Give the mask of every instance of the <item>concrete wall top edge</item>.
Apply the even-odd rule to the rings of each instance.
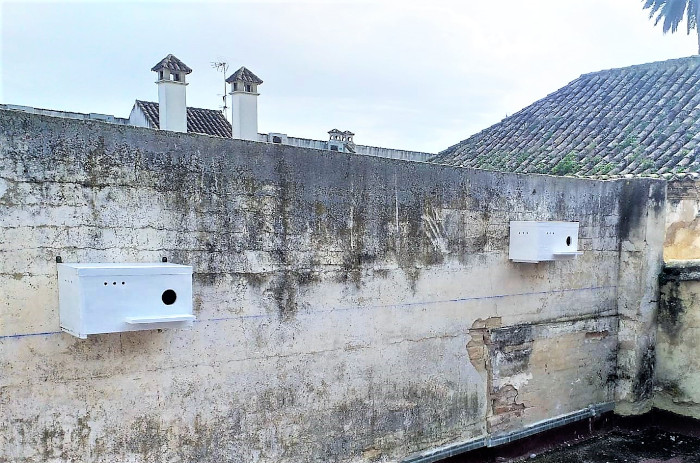
[[[367,168],[382,166],[409,169],[440,176],[457,176],[463,179],[466,172],[468,177],[483,176],[502,179],[506,181],[517,181],[552,182],[558,184],[603,184],[629,182],[650,184],[652,183],[665,184],[666,180],[653,178],[615,179],[590,179],[575,177],[564,177],[541,174],[528,174],[494,171],[454,166],[425,162],[386,158],[350,153],[341,153],[324,150],[218,137],[204,134],[164,131],[147,128],[113,124],[101,121],[72,119],[0,109],[0,119],[6,127],[20,123],[27,133],[42,133],[38,130],[31,131],[30,127],[40,125],[59,125],[65,130],[88,133],[92,139],[107,136],[115,137],[115,141],[139,141],[163,155],[171,154],[176,150],[182,150],[183,146],[200,150],[202,155],[201,160],[213,152],[239,152],[248,147],[254,146],[257,152],[275,156],[282,154],[286,156],[315,156],[314,162],[339,161],[351,163],[355,166],[363,165]],[[90,126],[89,130],[83,129]]]

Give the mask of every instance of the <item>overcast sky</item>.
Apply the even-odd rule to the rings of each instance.
[[[352,130],[359,144],[437,152],[481,130],[563,86],[583,73],[693,55],[697,52],[697,39],[682,32],[667,36],[649,20],[640,0],[364,1],[175,2],[171,1],[111,2],[21,2],[1,0],[0,102],[78,112],[95,112],[127,117],[135,99],[157,101],[157,89],[150,68],[170,52],[192,68],[187,89],[188,107],[220,108],[224,76],[211,67],[211,61],[227,61],[230,74],[243,64],[264,80],[259,96],[259,131],[326,140],[328,129]]]

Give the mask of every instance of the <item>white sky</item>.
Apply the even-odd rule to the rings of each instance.
[[[105,113],[127,118],[135,99],[158,101],[154,75],[149,69],[170,52],[192,67],[187,90],[188,106],[217,109],[220,105],[224,77],[209,65],[214,61],[228,61],[230,74],[243,64],[264,80],[259,99],[259,131],[326,140],[328,129],[352,130],[359,144],[437,152],[485,128],[577,78],[582,73],[692,55],[697,52],[697,38],[684,32],[667,36],[649,20],[640,0],[363,1],[169,2],[155,0],[138,2],[24,2],[0,0],[0,102],[69,111]]]

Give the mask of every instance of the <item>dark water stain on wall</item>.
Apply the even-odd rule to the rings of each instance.
[[[619,197],[619,207],[620,213],[619,228],[618,232],[621,240],[628,239],[632,231],[640,226],[642,215],[645,211],[648,194],[647,186],[639,183],[626,181],[622,185]]]
[[[439,385],[432,382],[417,384],[408,384],[397,390],[374,390],[386,405],[380,409],[370,397],[353,399],[341,404],[313,419],[309,424],[314,434],[319,433],[325,436],[320,448],[320,453],[314,455],[314,461],[336,461],[340,455],[358,458],[372,452],[376,457],[369,461],[383,461],[382,454],[390,451],[399,439],[404,445],[406,454],[419,449],[440,436],[452,436],[456,438],[462,433],[464,425],[478,420],[482,409],[482,401],[477,391],[460,391],[455,400],[446,400],[446,395],[454,396],[456,389],[447,385]]]
[[[659,277],[659,289],[660,293],[659,304],[659,308],[657,317],[660,328],[669,336],[669,341],[673,346],[679,342],[678,336],[680,331],[683,326],[682,320],[687,310],[685,304],[693,304],[693,301],[684,301],[680,292],[680,286],[685,274],[700,274],[700,267],[692,266],[688,266],[683,268],[673,268],[665,267]]]
[[[167,426],[164,426],[158,418],[154,416],[141,416],[132,423],[129,424],[129,431],[125,435],[124,447],[127,452],[139,455],[146,461],[158,461],[162,454],[166,452],[168,447]]]
[[[656,359],[655,346],[650,344],[642,354],[639,364],[639,368],[633,383],[633,392],[638,400],[643,400],[651,398],[653,393],[654,379],[654,372]]]
[[[642,220],[647,217],[648,212],[651,208],[656,215],[660,214],[665,206],[666,188],[665,183],[656,182],[640,179],[634,181],[626,180],[622,182],[619,197],[619,206],[620,216],[618,233],[621,241],[631,238],[634,231],[642,227]]]

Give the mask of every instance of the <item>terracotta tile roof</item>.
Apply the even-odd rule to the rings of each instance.
[[[204,134],[228,138],[232,137],[232,126],[226,119],[221,111],[208,109],[187,107],[187,132]],[[159,104],[154,102],[149,102],[140,100],[136,100],[136,104],[141,110],[152,127],[159,128]]]
[[[700,171],[700,57],[691,57],[585,74],[564,87],[481,132],[433,156],[430,162],[502,171],[606,178],[625,176],[659,176],[667,178],[698,176]]]
[[[169,54],[154,66],[151,70],[156,72],[163,68],[173,71],[177,71],[184,72],[188,74],[192,72],[192,69],[187,66],[180,60],[172,54]]]
[[[242,67],[226,79],[227,84],[237,80],[258,85],[264,82],[253,73],[245,67]]]

